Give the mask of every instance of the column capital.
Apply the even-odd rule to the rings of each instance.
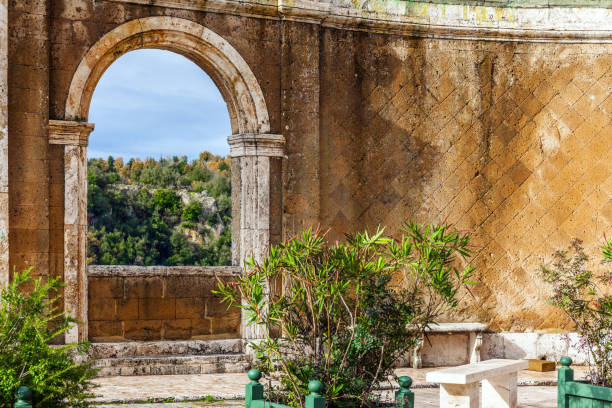
[[[94,124],[85,122],[57,120],[49,120],[47,127],[49,134],[49,144],[81,146],[87,146],[90,133],[94,130]]]
[[[236,134],[228,137],[228,142],[230,146],[230,157],[256,156],[277,157],[284,157],[284,148],[285,140],[282,134]]]

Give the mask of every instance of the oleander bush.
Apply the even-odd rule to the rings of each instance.
[[[612,269],[605,265],[612,262],[612,241],[608,241],[601,247],[603,257],[601,270],[594,272],[588,268],[589,258],[583,248],[581,239],[574,239],[567,250],[554,252],[552,266],[541,266],[541,271],[545,280],[550,283],[553,289],[553,294],[549,300],[551,304],[560,308],[572,321],[581,337],[581,341],[577,346],[588,355],[588,377],[591,384],[612,387]]]
[[[20,386],[28,386],[33,390],[35,407],[40,408],[71,407],[89,407],[86,398],[91,397],[92,379],[96,373],[89,362],[83,357],[88,347],[88,343],[82,343],[54,346],[50,344],[75,324],[74,320],[68,317],[55,306],[59,297],[52,295],[58,292],[62,285],[57,278],[46,281],[41,278],[31,279],[31,269],[21,273],[15,273],[11,282],[0,294],[0,408],[10,408],[15,401],[15,391]]]
[[[452,231],[445,226],[425,226],[407,222],[402,236],[396,239],[385,235],[382,228],[372,235],[367,232],[347,235],[344,243],[330,244],[323,233],[309,229],[289,241],[272,247],[268,258],[259,264],[252,259],[247,262],[247,274],[234,283],[219,282],[219,292],[226,302],[242,308],[248,317],[248,324],[262,328],[262,340],[251,343],[259,362],[259,369],[277,384],[270,395],[281,402],[297,407],[303,406],[304,397],[308,394],[307,383],[316,378],[326,385],[325,394],[329,407],[376,406],[375,390],[392,375],[394,366],[420,339],[426,327],[447,310],[457,305],[460,290],[469,283],[472,268],[468,263],[471,253],[469,245],[470,236]]]

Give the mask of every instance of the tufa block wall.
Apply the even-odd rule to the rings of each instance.
[[[486,322],[495,330],[567,329],[568,324],[555,310],[545,305],[546,289],[537,276],[537,266],[556,249],[566,246],[572,236],[581,237],[592,253],[612,223],[612,162],[611,158],[612,78],[612,44],[601,42],[565,43],[560,40],[541,42],[439,38],[422,38],[405,28],[401,34],[382,34],[364,27],[359,31],[297,21],[111,1],[67,0],[9,1],[8,73],[10,265],[20,269],[33,265],[39,275],[58,275],[63,273],[63,148],[48,145],[46,126],[48,119],[62,119],[70,82],[83,55],[103,34],[131,19],[164,14],[187,19],[209,28],[227,40],[247,62],[262,88],[270,117],[271,133],[283,133],[286,141],[282,180],[275,181],[272,193],[278,203],[273,240],[289,238],[305,226],[330,227],[330,239],[342,239],[342,233],[386,224],[390,233],[397,234],[403,221],[410,218],[423,222],[446,222],[474,234],[478,282],[452,319]],[[97,313],[98,294],[90,290],[90,313]],[[125,288],[126,280],[110,284]]]
[[[226,281],[232,278],[226,274],[228,268],[172,267],[93,266],[89,268],[89,337],[91,341],[152,340],[192,340],[231,338],[240,337],[240,311],[236,308],[228,309],[212,291],[217,287],[216,273],[225,272],[225,276],[219,275],[220,279]]]
[[[327,157],[321,171],[321,224],[331,225],[334,237],[340,237],[341,232],[386,225],[390,233],[399,233],[402,222],[408,218],[427,223],[447,223],[474,234],[476,282],[460,310],[450,318],[486,322],[495,330],[553,329],[568,326],[557,310],[545,304],[546,289],[538,275],[538,267],[557,249],[567,247],[572,237],[583,238],[592,253],[612,226],[612,46],[591,44],[553,44],[414,39],[330,30],[325,33],[323,80],[334,87],[322,87],[322,156]]]

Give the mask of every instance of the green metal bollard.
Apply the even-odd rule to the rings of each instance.
[[[30,388],[25,386],[21,386],[16,390],[15,396],[17,400],[13,407],[16,408],[32,408],[32,402],[33,394]]]
[[[569,399],[566,393],[566,383],[574,381],[574,373],[570,366],[573,363],[570,357],[565,356],[560,359],[560,362],[562,365],[558,372],[558,383],[557,387],[558,389],[557,408],[564,408],[569,406]]]
[[[305,408],[325,408],[326,403],[325,398],[320,394],[323,390],[323,385],[320,381],[316,380],[311,380],[308,385],[308,390],[309,388],[310,394],[306,397],[305,404]]]
[[[398,381],[400,388],[395,394],[395,398],[396,408],[414,408],[414,393],[409,389],[412,384],[412,379],[407,376],[400,376]]]
[[[249,384],[246,385],[245,390],[245,407],[250,408],[253,401],[260,400],[264,400],[264,392],[263,385],[259,384],[259,379],[260,381],[262,375],[260,371],[255,369],[248,370],[248,378],[251,380]]]

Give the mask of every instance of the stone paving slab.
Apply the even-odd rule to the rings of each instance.
[[[218,399],[244,399],[244,387],[248,380],[245,373],[227,373],[225,374],[176,375],[150,376],[132,376],[97,378],[93,381],[99,386],[94,392],[99,396],[92,401],[96,403],[132,403],[159,402],[168,400],[181,401],[193,401],[204,400],[208,396]],[[556,386],[556,371],[544,373],[524,371],[519,372],[518,385],[545,386]],[[395,371],[398,376],[407,375],[413,378],[413,389],[419,389],[436,387],[436,385],[425,381],[426,373],[438,368],[415,369],[407,368],[402,368]],[[579,379],[584,377],[585,369],[581,367],[575,367],[575,378]],[[396,389],[398,385],[390,381],[387,385],[383,384],[383,388],[390,389]]]
[[[208,396],[218,399],[237,399],[244,398],[244,386],[249,381],[245,373],[227,373],[221,374],[177,375],[145,376],[127,376],[98,378],[93,381],[99,386],[94,392],[98,397],[91,401],[95,403],[114,403],[160,401],[171,399],[178,401],[185,401],[204,400]]]
[[[201,401],[166,403],[139,403],[117,404],[111,404],[95,405],[96,408],[126,408],[130,407],[145,408],[199,408],[203,407],[210,408],[243,407],[245,406],[244,400],[224,400],[226,401],[205,402]]]
[[[556,408],[556,387],[548,386],[523,386],[518,388],[518,396],[519,408]],[[244,407],[244,400],[229,400],[225,401],[205,402],[201,401],[172,403],[145,403],[111,404],[100,405],[96,408],[125,408],[129,407],[148,408],[202,408],[200,407],[213,408]],[[435,388],[420,388],[415,390],[415,404],[418,408],[439,407],[439,389]]]

